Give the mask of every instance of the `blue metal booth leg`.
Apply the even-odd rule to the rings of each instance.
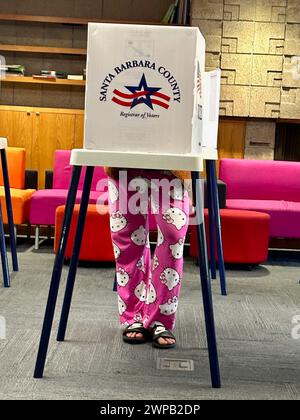
[[[205,230],[204,221],[203,206],[201,205],[200,198],[201,185],[199,181],[199,173],[192,171],[192,181],[194,205],[195,206],[197,221],[196,227],[200,276],[204,310],[206,331],[209,357],[210,368],[212,387],[215,388],[220,388],[221,384],[216,337],[215,329],[213,305],[211,288],[211,284],[209,276],[208,260],[207,255]]]
[[[8,171],[6,153],[6,149],[1,149],[0,154],[1,152],[1,158],[3,178],[4,182],[5,196],[6,203],[7,215],[9,230],[11,248],[13,271],[18,271],[18,264],[16,244],[16,239],[15,235],[13,215],[10,189]]]
[[[225,269],[223,251],[221,229],[220,214],[217,182],[216,169],[216,162],[213,160],[207,160],[207,175],[210,179],[211,185],[212,199],[214,219],[215,232],[217,241],[218,263],[219,268],[220,280],[221,294],[226,297],[227,293],[226,280]]]
[[[76,197],[82,166],[74,166],[67,199],[64,217],[60,237],[58,250],[55,259],[52,275],[48,297],[40,341],[34,373],[34,378],[39,378],[43,377],[44,368],[47,354],[50,336],[52,327],[60,281],[67,243],[69,235],[71,223]]]
[[[208,206],[209,226],[210,251],[210,263],[211,277],[212,279],[216,279],[216,260],[215,249],[216,241],[215,235],[214,212],[213,200],[212,183],[211,176],[208,175],[209,172],[208,161],[206,161],[207,184],[207,202]]]
[[[6,248],[4,231],[2,214],[2,210],[1,201],[0,203],[0,247],[1,257],[2,267],[3,279],[4,287],[10,287],[10,279],[8,261]]]
[[[87,211],[93,175],[94,167],[87,167],[84,184],[77,226],[73,249],[66,286],[63,304],[59,326],[57,337],[57,341],[64,341],[69,315],[75,280],[83,234],[84,227]]]
[[[114,278],[113,285],[113,291],[116,292],[117,292],[118,289],[117,284],[117,280],[116,273]]]

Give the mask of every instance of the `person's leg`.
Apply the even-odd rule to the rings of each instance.
[[[137,322],[142,322],[144,315],[144,304],[146,297],[146,291],[150,267],[150,249],[148,243],[148,220],[147,211],[136,214],[135,197],[137,191],[128,191],[128,183],[132,186],[139,175],[140,171],[134,170],[127,170],[127,180],[120,177],[120,180],[109,179],[109,194],[111,235],[113,244],[116,262],[116,270],[118,293],[118,301],[120,321],[122,325],[127,326]],[[141,337],[141,334],[132,332],[127,334],[128,337]],[[138,202],[137,205],[142,204]]]
[[[173,176],[168,176],[157,173],[159,179],[166,178],[173,181],[175,187],[169,191],[167,184],[159,188],[160,193],[153,207],[158,209],[158,213],[155,215],[158,231],[158,240],[153,260],[151,281],[148,287],[148,295],[144,321],[144,326],[149,329],[155,324],[162,325],[169,330],[173,330],[175,323],[175,319],[183,273],[183,250],[185,238],[188,226],[189,208],[189,197],[187,191],[184,190],[181,182]],[[176,340],[169,338],[158,338],[159,344],[172,344]]]

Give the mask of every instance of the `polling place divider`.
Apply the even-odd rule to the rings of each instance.
[[[43,376],[62,269],[78,185],[78,175],[83,167],[87,167],[70,267],[66,287],[57,340],[64,342],[76,275],[77,267],[90,189],[91,178],[94,168],[101,166],[123,169],[135,169],[173,171],[187,171],[192,173],[193,198],[195,207],[199,268],[212,388],[220,388],[221,384],[214,316],[210,274],[208,264],[204,223],[204,204],[201,198],[202,187],[198,174],[203,171],[203,162],[218,160],[217,141],[221,70],[205,72],[205,39],[198,28],[191,27],[98,23],[88,23],[87,75],[86,83],[84,148],[72,150],[70,163],[74,168],[67,201],[58,252],[55,259],[34,376],[39,379]],[[210,210],[214,216],[214,235],[217,227],[218,206],[216,178],[210,169],[208,175],[210,182]],[[177,54],[172,54],[175,44],[180,52],[180,61]],[[218,246],[223,245],[217,240]]]

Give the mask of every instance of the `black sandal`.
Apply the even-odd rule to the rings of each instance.
[[[136,322],[132,324],[127,326],[124,330],[122,334],[123,334],[123,341],[130,344],[140,344],[144,343],[148,341],[149,333],[149,331],[145,328],[144,328],[143,324],[139,322]],[[138,333],[142,334],[142,337],[130,337],[126,335],[129,333]]]
[[[152,337],[153,343],[152,342],[153,347],[161,349],[168,349],[173,348],[176,346],[176,339],[172,332],[162,325],[154,325],[154,326],[151,330]],[[174,339],[175,341],[174,343],[170,344],[160,344],[158,341],[159,338],[167,338]]]

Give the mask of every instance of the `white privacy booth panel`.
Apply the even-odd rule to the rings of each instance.
[[[165,154],[153,153],[131,152],[120,152],[96,150],[78,149],[72,149],[70,164],[80,166],[109,166],[123,168],[161,169],[166,170],[178,170],[197,171],[201,172],[203,169],[203,161],[207,159],[212,160],[217,160],[218,158],[217,150],[207,150],[202,154],[193,155],[189,154],[184,155],[178,154]]]
[[[205,40],[197,27],[183,27],[151,25],[104,24],[92,23],[89,26],[87,66],[86,109],[84,148],[89,149],[100,150],[131,151],[156,153],[195,154],[200,153],[203,132],[202,121],[203,96],[200,84],[205,68]]]
[[[198,28],[150,25],[109,24],[91,23],[89,26],[84,150],[73,150],[71,163],[80,165],[147,168],[200,171],[203,169],[203,159],[217,159],[217,141],[220,89],[220,70],[205,73],[205,41]]]
[[[217,69],[212,71],[206,72],[204,73],[203,88],[203,96],[204,100],[203,107],[203,125],[202,148],[202,152],[205,153],[205,150],[217,150],[218,132],[219,110],[220,97],[221,75],[221,69]]]

